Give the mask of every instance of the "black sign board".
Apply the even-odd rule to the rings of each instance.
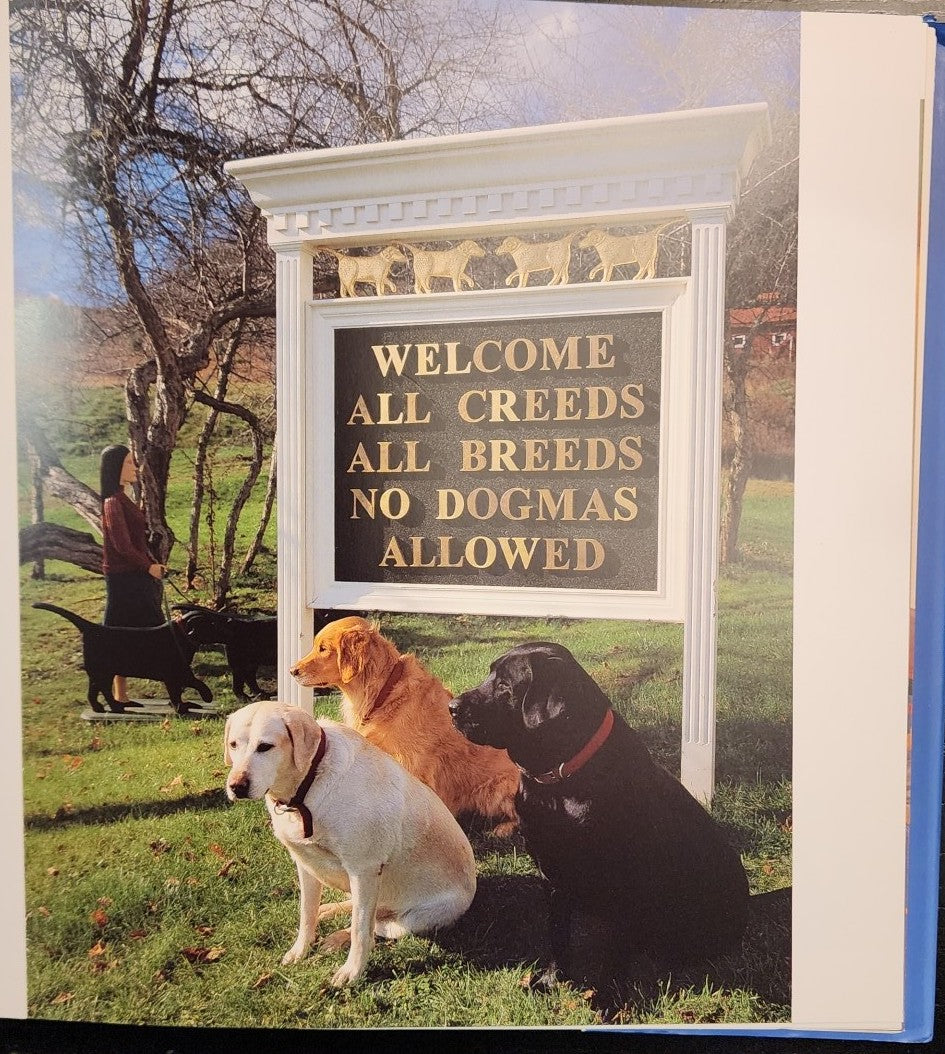
[[[334,414],[335,577],[339,582],[552,587],[650,591],[657,590],[662,346],[662,313],[642,312],[335,329]]]

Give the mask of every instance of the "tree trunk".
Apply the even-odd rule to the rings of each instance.
[[[241,573],[246,574],[252,566],[262,546],[262,540],[265,534],[275,502],[277,478],[277,456],[276,443],[274,442],[270,461],[269,474],[262,518],[259,527],[242,564]]]
[[[89,534],[48,522],[42,522],[23,527],[19,532],[20,564],[46,559],[53,559],[71,563],[97,574],[102,574],[102,546]]]
[[[34,422],[20,419],[18,427],[20,433],[36,457],[45,492],[69,505],[101,535],[101,502],[98,494],[65,470],[42,430]]]
[[[723,485],[723,501],[721,515],[721,535],[720,556],[722,564],[736,563],[739,559],[739,548],[738,544],[744,494],[752,465],[752,452],[747,389],[747,376],[749,371],[751,339],[742,353],[732,350],[725,358],[724,368],[729,384],[725,405],[725,413],[730,425],[733,448],[732,458]]]
[[[42,468],[40,459],[34,450],[30,450],[29,459],[31,471],[32,502],[31,515],[32,524],[44,523],[44,504]],[[31,578],[35,580],[43,580],[45,576],[45,561],[41,558],[35,561],[31,573]]]

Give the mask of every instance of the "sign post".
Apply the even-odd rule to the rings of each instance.
[[[310,644],[312,606],[654,619],[685,623],[682,780],[699,799],[710,801],[714,777],[716,598],[726,227],[748,170],[770,135],[764,103],[349,147],[229,163],[267,218],[269,242],[277,255],[280,696],[311,708],[311,695],[291,680],[287,669]],[[654,278],[656,231],[639,243],[634,280],[611,282],[615,241],[606,228],[682,222],[692,224],[690,277]],[[373,247],[373,255],[341,254],[342,300],[327,302],[311,298],[311,258],[320,248]],[[475,239],[495,238],[515,289],[474,290],[466,268],[484,253]],[[416,293],[389,297],[392,262],[411,260]],[[577,235],[600,259],[587,276],[568,270]],[[453,293],[427,292],[436,276],[452,279]],[[568,144],[549,167],[548,142]],[[430,252],[424,245],[443,239],[456,247]]]

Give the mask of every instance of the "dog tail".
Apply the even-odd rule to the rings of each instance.
[[[64,618],[73,623],[78,629],[82,630],[88,626],[94,626],[96,624],[66,609],[50,604],[42,602],[36,602],[31,605],[37,609],[47,610],[59,615]]]

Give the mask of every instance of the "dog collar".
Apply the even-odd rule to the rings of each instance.
[[[306,775],[289,802],[276,801],[275,805],[283,811],[294,810],[299,812],[303,823],[303,834],[305,838],[311,837],[314,831],[313,820],[310,810],[304,803],[304,799],[312,785],[316,776],[319,765],[327,749],[327,736],[323,728],[320,741]]]
[[[384,683],[367,712],[361,717],[361,724],[365,723],[370,717],[386,700],[393,688],[402,676],[404,668],[404,659],[401,655],[397,660]]]
[[[614,713],[613,709],[608,709],[599,728],[581,750],[569,760],[564,762],[555,769],[538,775],[527,773],[532,779],[541,784],[553,784],[561,781],[575,774],[598,750],[609,736],[614,724]]]

